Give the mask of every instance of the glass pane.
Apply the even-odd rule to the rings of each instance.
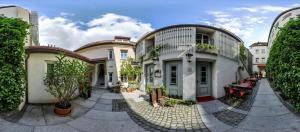
[[[171,66],[171,75],[170,84],[172,85],[176,85],[177,81],[177,67],[175,66]]]
[[[208,44],[209,42],[209,37],[207,35],[203,35],[203,43]]]

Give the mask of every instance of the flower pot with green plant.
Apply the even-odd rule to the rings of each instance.
[[[61,55],[57,56],[57,61],[49,69],[44,80],[45,85],[49,88],[45,90],[48,92],[52,95],[58,100],[55,104],[54,112],[59,116],[68,116],[71,112],[72,110],[71,99],[78,95],[77,94],[76,90],[77,91],[81,83],[85,82],[87,81],[83,78],[87,78],[88,68],[87,64],[81,61],[73,59],[67,59],[66,55],[60,54]]]

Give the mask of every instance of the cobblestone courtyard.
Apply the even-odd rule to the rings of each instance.
[[[74,112],[68,117],[58,117],[53,114],[53,105],[29,105],[25,111],[14,116],[3,115],[0,119],[0,132],[71,132],[93,132],[97,131],[102,132],[113,132],[117,131],[128,132],[157,131],[208,131],[219,132],[226,131],[231,132],[250,131],[288,131],[300,131],[300,119],[283,106],[270,87],[267,80],[261,80],[258,88],[257,95],[251,104],[249,111],[239,107],[232,107],[225,104],[218,100],[209,101],[190,106],[178,105],[173,108],[169,107],[160,107],[154,108],[146,101],[141,97],[139,92],[117,94],[108,92],[107,90],[94,90],[92,98],[85,100],[79,98],[73,101]]]

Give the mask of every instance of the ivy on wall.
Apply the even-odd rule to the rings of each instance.
[[[293,106],[300,111],[300,17],[295,18],[289,21],[281,28],[280,28],[274,41],[268,58],[266,70],[272,81],[272,84],[274,88],[282,93],[283,97],[290,101]]]
[[[17,18],[12,18],[0,17],[0,111],[5,112],[13,110],[17,108],[21,102],[24,95],[25,83],[25,78],[24,55],[25,51],[24,47],[27,34],[27,30],[28,30],[30,26],[28,23]]]

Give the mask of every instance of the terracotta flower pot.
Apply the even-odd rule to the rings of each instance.
[[[69,107],[65,108],[61,108],[56,105],[55,105],[54,109],[54,113],[59,116],[63,117],[68,116],[70,115],[72,110],[71,105]]]

